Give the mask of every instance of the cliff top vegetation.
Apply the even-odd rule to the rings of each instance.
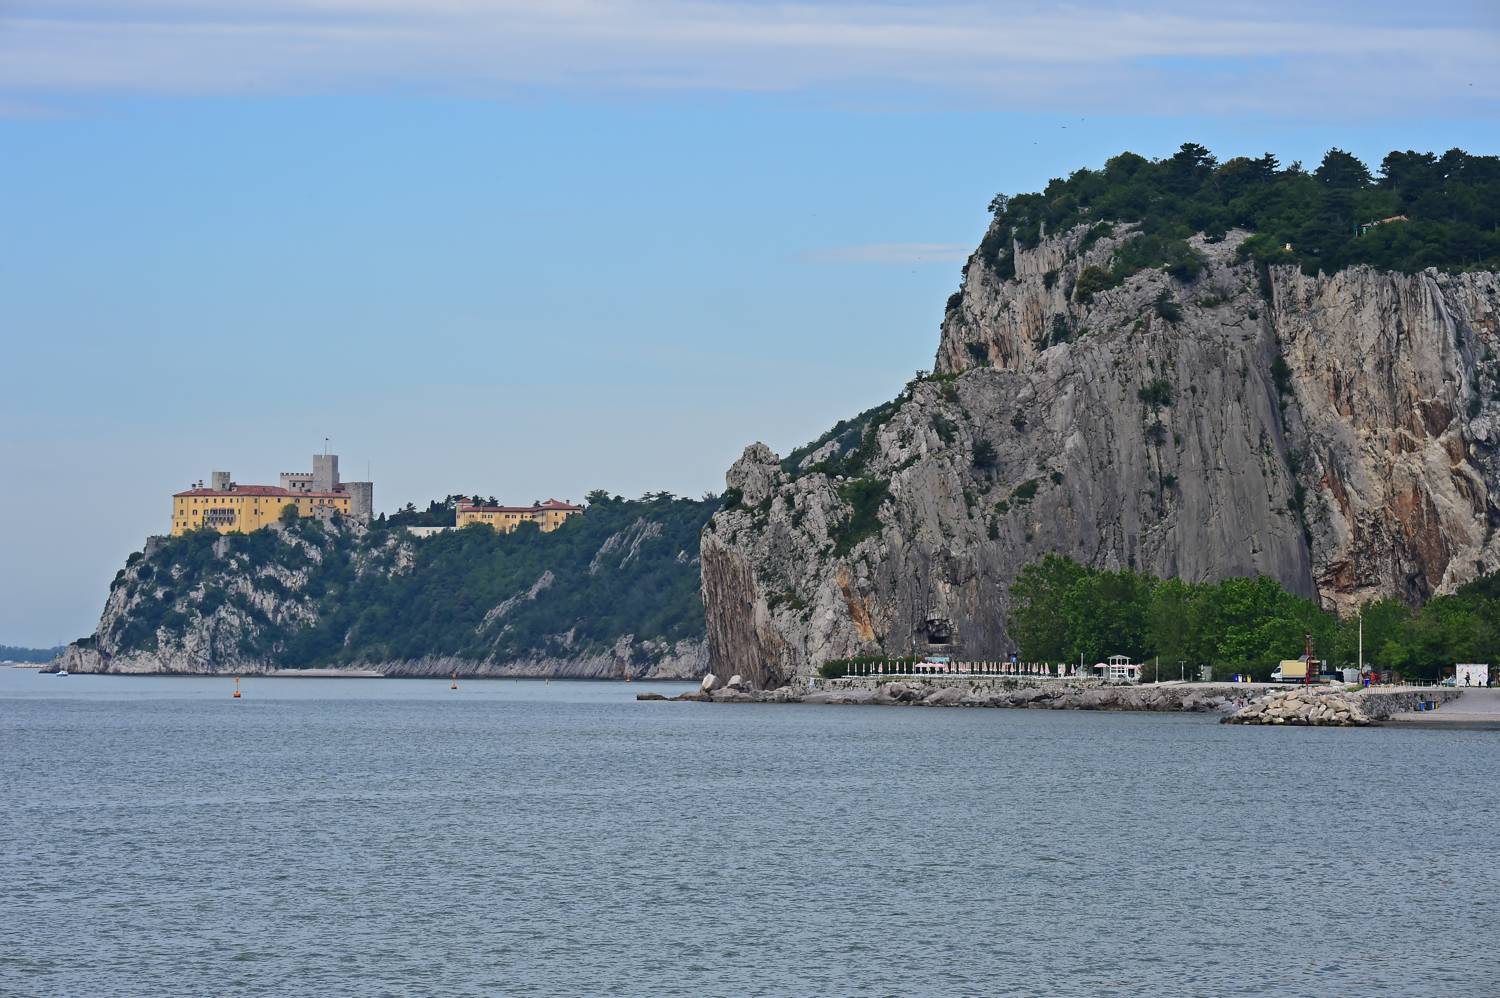
[[[1053,178],[1042,192],[996,196],[989,205],[995,220],[978,254],[1005,278],[1014,275],[1013,242],[1029,249],[1045,234],[1092,222],[1091,239],[1107,233],[1111,222],[1138,225],[1133,253],[1149,265],[1194,269],[1183,240],[1199,232],[1218,239],[1233,227],[1254,233],[1239,249],[1245,256],[1269,263],[1296,263],[1307,273],[1334,272],[1357,263],[1409,273],[1433,266],[1445,270],[1500,269],[1500,157],[1475,155],[1456,148],[1441,154],[1393,150],[1382,159],[1377,172],[1343,149],[1331,149],[1313,171],[1296,162],[1284,167],[1271,152],[1257,158],[1237,157],[1221,163],[1202,145],[1187,142],[1173,155],[1156,161],[1126,151],[1108,160],[1100,170],[1080,169],[1065,179]]]

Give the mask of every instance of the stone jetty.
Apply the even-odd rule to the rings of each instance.
[[[1423,703],[1437,706],[1461,696],[1462,690],[1437,688],[1381,687],[1351,691],[1340,687],[1295,687],[1261,696],[1223,719],[1223,723],[1272,725],[1365,726],[1387,720],[1394,715],[1414,711]]]

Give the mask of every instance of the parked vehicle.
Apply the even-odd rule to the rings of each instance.
[[[1302,683],[1306,681],[1307,671],[1307,662],[1305,656],[1292,660],[1282,660],[1270,676],[1271,682]],[[1314,674],[1311,681],[1315,683],[1331,683],[1342,682],[1343,678],[1340,674],[1319,672]]]

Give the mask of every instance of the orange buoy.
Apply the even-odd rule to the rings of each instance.
[[[235,676],[235,688],[232,694],[232,698],[238,699],[241,698],[241,692],[239,687],[240,681],[240,676]]]

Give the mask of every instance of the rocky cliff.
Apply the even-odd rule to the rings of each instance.
[[[715,503],[658,496],[634,501],[603,498],[551,535],[532,530],[505,536],[480,526],[419,539],[402,529],[371,529],[352,522],[280,524],[249,535],[200,534],[154,539],[116,575],[94,635],[66,647],[58,663],[72,672],[157,673],[259,673],[281,668],[350,666],[399,675],[473,675],[593,678],[690,678],[703,674],[707,661],[694,541]]]
[[[933,374],[913,380],[897,400],[838,427],[784,462],[762,444],[751,445],[726,476],[733,505],[714,515],[702,534],[703,585],[712,668],[774,686],[835,656],[941,651],[995,659],[1013,650],[1006,629],[1008,587],[1021,567],[1050,551],[1102,568],[1130,567],[1199,581],[1260,573],[1340,610],[1385,594],[1417,602],[1500,567],[1500,284],[1493,272],[1396,274],[1357,266],[1328,276],[1240,260],[1241,232],[1189,241],[1202,266],[1186,281],[1148,267],[1112,287],[1090,288],[1133,231],[1081,226],[1012,248],[1005,274],[976,252],[945,315]]]

